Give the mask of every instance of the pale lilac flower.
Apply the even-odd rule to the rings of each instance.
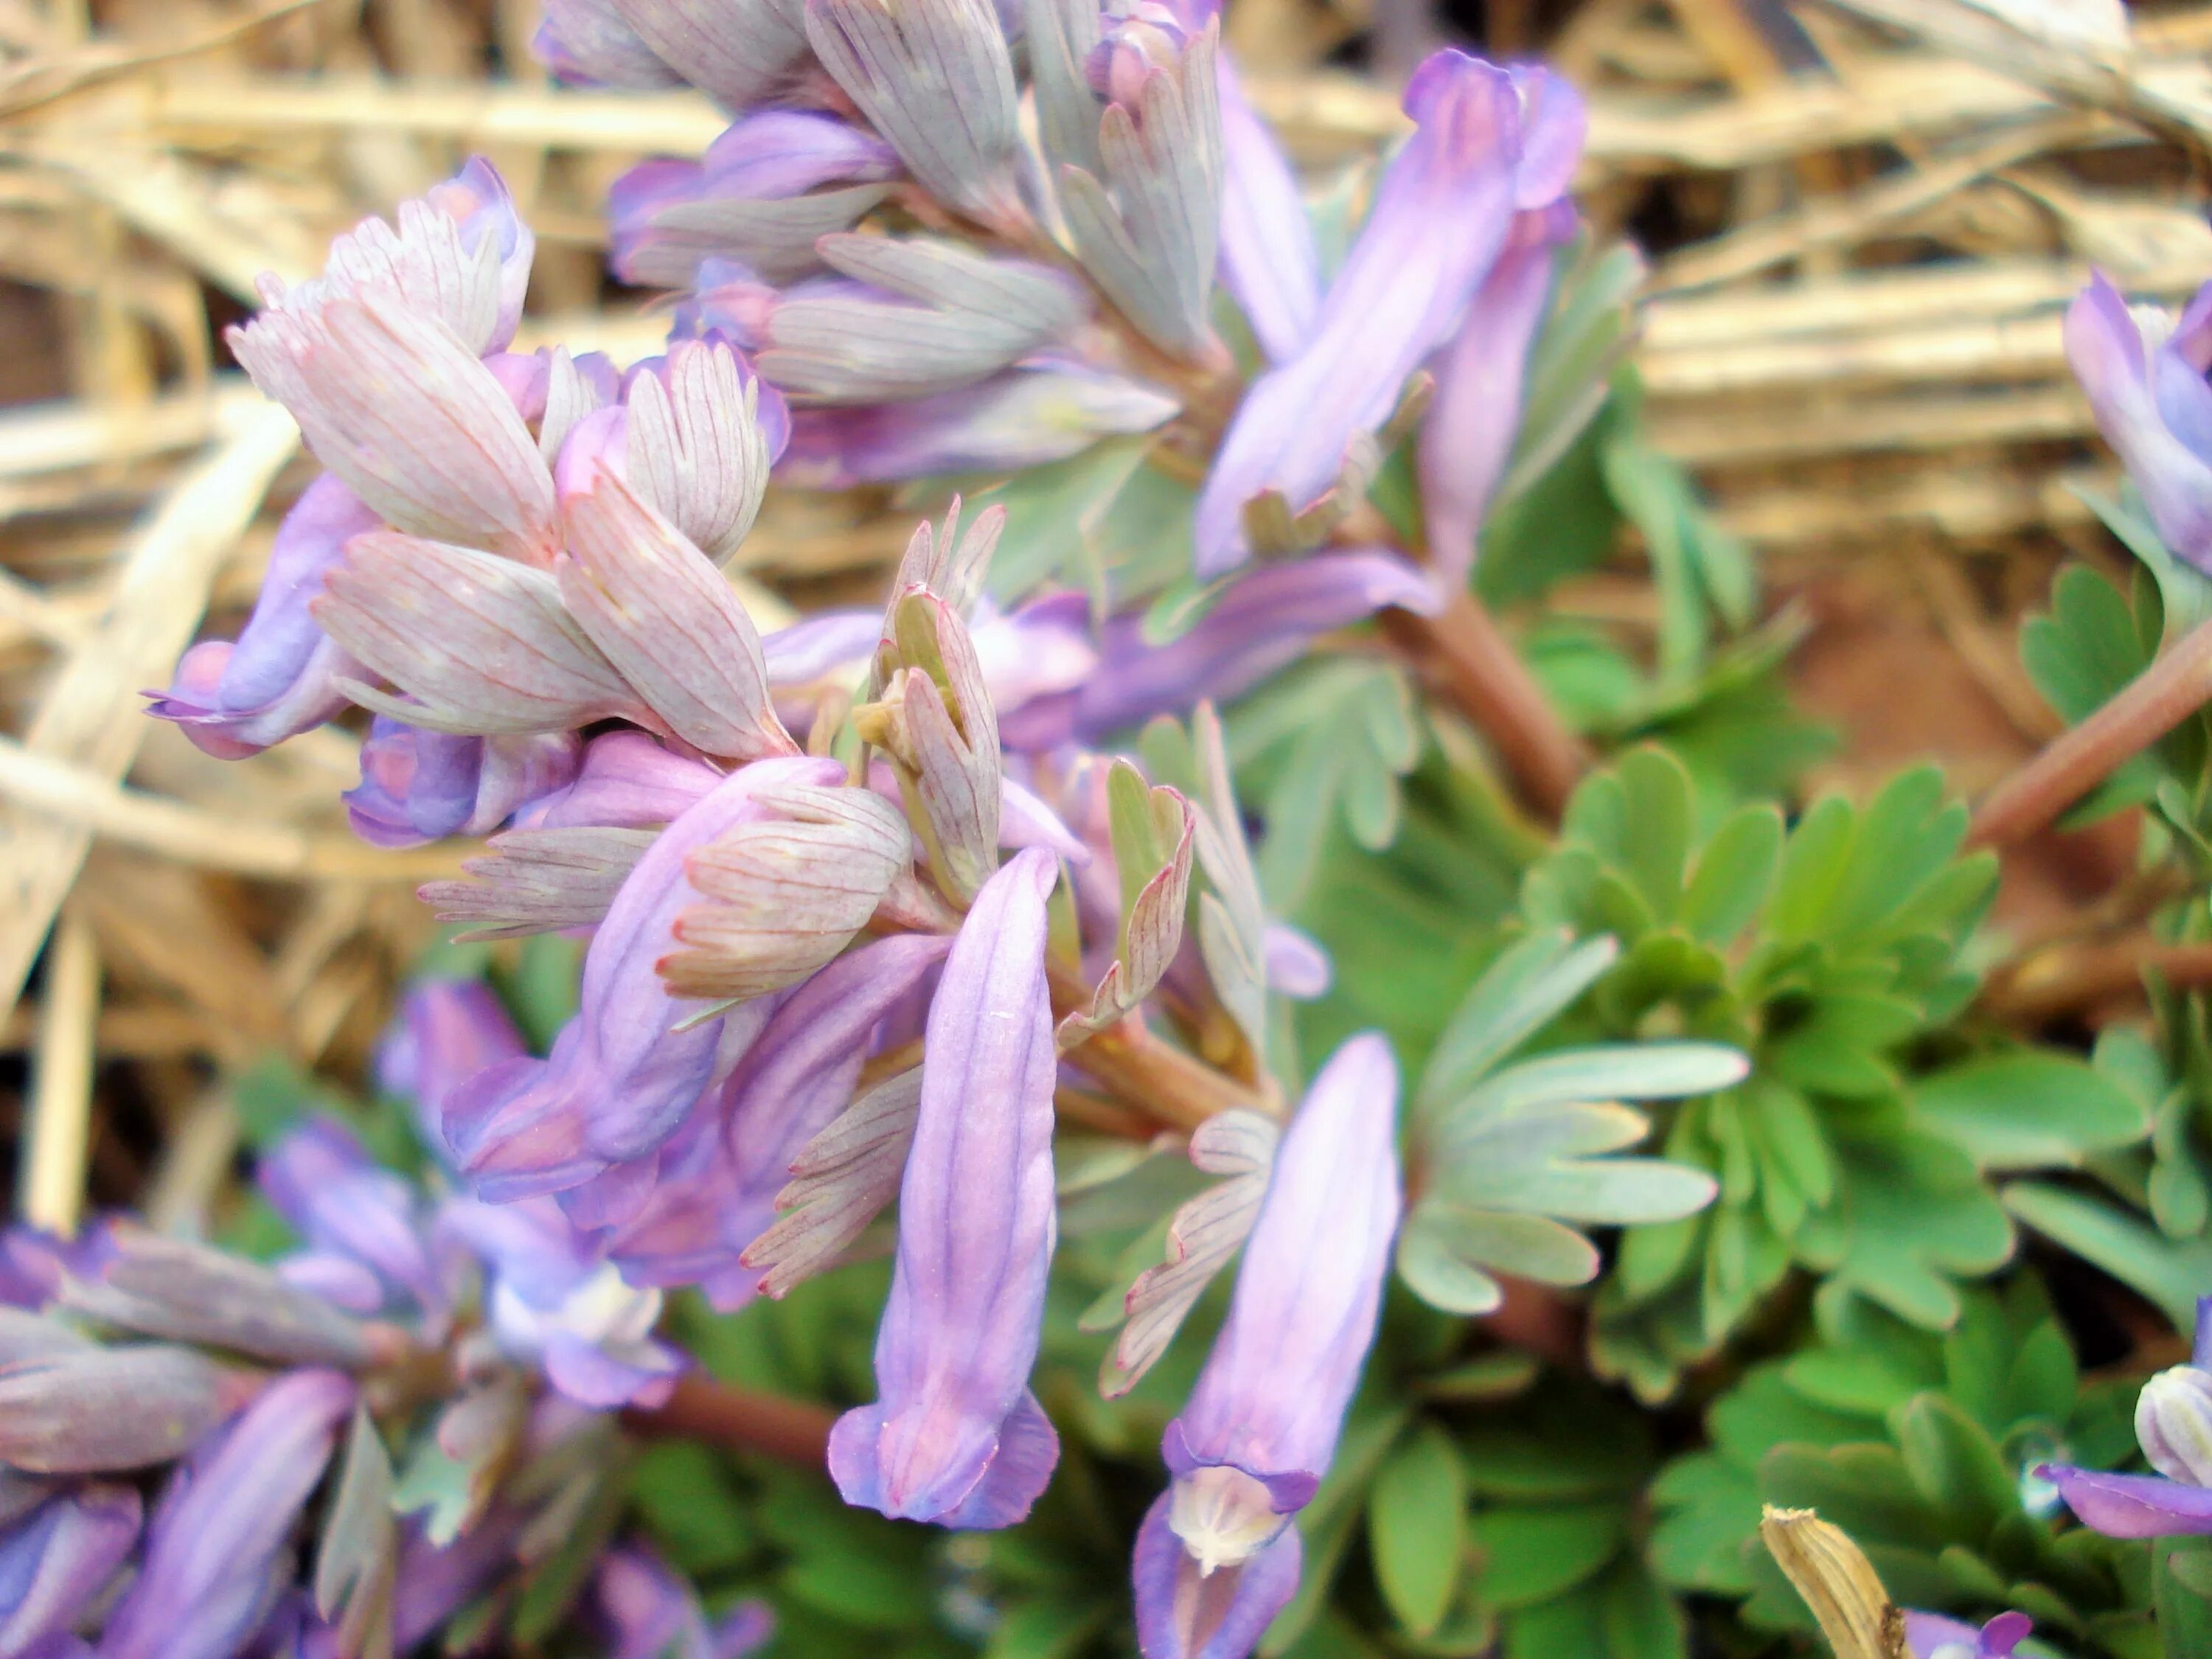
[[[681,77],[659,58],[623,18],[611,0],[545,0],[540,24],[532,41],[532,52],[558,79],[567,84],[651,90],[681,85]]]
[[[135,1489],[119,1485],[89,1484],[58,1492],[18,1520],[0,1529],[0,1659],[15,1659],[40,1650],[40,1644],[75,1627],[82,1613],[102,1594],[128,1556],[139,1534],[142,1503]]]
[[[1075,455],[1102,438],[1150,432],[1176,415],[1181,404],[1167,392],[1055,351],[1034,355],[979,384],[915,400],[794,410],[792,442],[779,475],[795,487],[829,489],[956,472],[1012,473]]]
[[[710,1624],[691,1588],[647,1548],[630,1547],[610,1552],[599,1567],[594,1587],[599,1608],[615,1641],[607,1659],[741,1659],[766,1644],[775,1630],[773,1613],[763,1601],[747,1599]]]
[[[386,1033],[377,1054],[377,1079],[381,1089],[411,1101],[427,1146],[441,1153],[446,1150],[441,1116],[444,1100],[456,1088],[490,1066],[524,1055],[527,1047],[496,994],[480,980],[428,980],[412,986],[404,997],[398,1016]]]
[[[99,1650],[101,1659],[229,1659],[258,1628],[289,1575],[289,1544],[296,1520],[320,1480],[341,1428],[356,1408],[356,1388],[347,1377],[329,1370],[301,1370],[277,1379],[218,1437],[173,1473],[149,1523],[143,1566],[130,1591],[108,1620]]]
[[[752,366],[728,339],[711,331],[702,337],[672,339],[665,355],[635,364],[623,378],[621,401],[583,416],[566,435],[556,464],[556,481],[566,507],[575,496],[591,494],[599,471],[611,471],[714,563],[726,562],[750,528],[765,489],[769,468],[789,441],[789,415],[781,393],[760,380]]]
[[[1244,1254],[1228,1316],[1188,1401],[1162,1438],[1172,1483],[1149,1515],[1135,1560],[1140,1638],[1147,1659],[1237,1659],[1296,1587],[1296,1542],[1291,1518],[1310,1500],[1332,1460],[1341,1423],[1373,1336],[1401,1202],[1395,1146],[1398,1075],[1387,1042],[1371,1033],[1348,1041],[1318,1073],[1282,1140]],[[1181,1545],[1167,1548],[1162,1528]]]
[[[1322,301],[1317,258],[1297,181],[1272,131],[1252,107],[1229,55],[1224,52],[1216,64],[1224,150],[1224,186],[1218,266],[1221,281],[1241,308],[1270,362],[1280,363],[1298,354],[1312,334]]]
[[[704,1109],[686,1145],[665,1153],[651,1196],[639,1216],[611,1236],[608,1252],[631,1282],[649,1285],[701,1284],[719,1311],[733,1311],[756,1295],[758,1274],[741,1272],[739,1257],[775,1219],[775,1200],[799,1151],[851,1102],[877,1026],[913,993],[947,953],[951,939],[911,933],[882,939],[839,957],[782,1000],[720,1092]]]
[[[355,832],[372,845],[412,847],[453,836],[482,836],[489,834],[531,804],[572,784],[583,750],[582,740],[569,732],[489,737],[459,736],[425,731],[380,714],[361,750],[362,782],[343,796]]]
[[[793,89],[811,64],[797,7],[785,0],[574,0],[565,10],[559,40],[573,43],[586,38],[582,15],[587,4],[609,11],[679,76],[733,112]]]
[[[1450,336],[1504,245],[1516,213],[1543,207],[1566,191],[1579,153],[1583,116],[1579,99],[1565,82],[1544,70],[1501,69],[1454,50],[1425,61],[1409,83],[1405,105],[1418,130],[1386,169],[1368,220],[1328,292],[1306,347],[1254,383],[1226,434],[1196,510],[1197,572],[1215,577],[1252,556],[1245,510],[1258,496],[1276,495],[1293,524],[1328,505],[1323,498],[1376,463],[1372,439],[1395,410],[1408,378]]]
[[[1436,589],[1421,572],[1386,552],[1346,551],[1261,565],[1232,582],[1203,616],[1177,637],[1156,646],[1144,641],[1142,617],[1128,615],[1110,618],[1102,629],[1101,668],[1073,690],[1003,716],[1003,734],[1012,747],[1036,750],[1067,736],[1091,742],[1139,725],[1157,714],[1182,714],[1203,700],[1230,702],[1302,654],[1316,636],[1359,622],[1388,605],[1426,613],[1437,606]]]
[[[1025,1516],[1057,1462],[1058,1437],[1027,1384],[1039,1344],[1046,1281],[1057,1231],[1051,1147],[1056,1059],[1045,971],[1046,901],[1057,873],[1051,854],[1034,848],[1018,854],[975,895],[929,1010],[918,1122],[902,1187],[898,1255],[874,1355],[880,1401],[846,1413],[831,1436],[830,1468],[848,1503],[963,1528],[1004,1527]]]
[[[1905,1613],[1906,1638],[1913,1659],[2012,1659],[2018,1644],[2030,1634],[2033,1622],[2025,1614],[2012,1611],[1995,1616],[1978,1628],[1942,1615],[1909,1610]]]
[[[773,283],[787,283],[822,268],[815,242],[823,234],[849,229],[884,198],[899,170],[896,153],[878,137],[833,115],[816,111],[770,109],[744,115],[716,139],[698,163],[653,160],[633,168],[614,184],[608,202],[614,270],[627,283],[688,289],[708,259],[734,260]]]
[[[431,1314],[443,1308],[446,1291],[425,1243],[415,1188],[409,1182],[377,1164],[353,1133],[334,1119],[318,1115],[291,1130],[258,1160],[255,1180],[275,1209],[302,1239],[307,1250],[277,1265],[289,1281],[310,1287],[350,1312],[373,1316],[399,1302]]]
[[[1418,451],[1418,467],[1430,556],[1449,585],[1463,585],[1474,567],[1481,528],[1518,439],[1528,359],[1552,296],[1556,250],[1578,229],[1579,216],[1571,202],[1564,200],[1517,215],[1503,251],[1473,300],[1455,335],[1436,360],[1436,398],[1424,422]]]
[[[177,723],[196,745],[221,759],[243,758],[325,722],[347,706],[336,680],[362,672],[319,629],[309,612],[309,603],[321,592],[324,574],[351,536],[381,527],[380,518],[334,477],[325,474],[307,488],[280,526],[254,611],[237,642],[207,641],[191,647],[179,664],[171,691],[154,697],[147,713]]]
[[[2071,305],[2065,319],[2065,344],[2069,362],[2089,399],[2100,429],[2125,465],[2164,544],[2172,554],[2199,570],[2212,574],[2212,387],[2205,378],[2212,365],[2212,283],[2202,288],[2179,319],[2151,310],[2132,312],[2113,285],[2100,272]]]
[[[586,745],[581,765],[574,783],[532,804],[518,815],[518,825],[527,828],[614,827],[641,828],[671,823],[720,783],[724,775],[706,763],[677,754],[649,735],[635,731],[617,731],[594,738]]]
[[[549,1199],[532,1199],[496,1205],[457,1197],[441,1207],[436,1224],[443,1234],[464,1242],[484,1265],[487,1279],[486,1306],[491,1334],[507,1357],[538,1366],[556,1389],[580,1405],[599,1409],[664,1402],[687,1362],[681,1352],[652,1336],[663,1305],[659,1290],[632,1287]]]
[[[445,1109],[447,1140],[482,1197],[495,1200],[580,1186],[612,1165],[642,1158],[666,1139],[714,1079],[725,1018],[669,994],[655,967],[672,945],[675,918],[699,898],[684,874],[686,857],[736,824],[764,814],[756,792],[780,782],[835,786],[843,775],[836,761],[800,758],[757,763],[730,775],[672,821],[627,877],[586,956],[579,1012],[558,1036],[549,1060],[519,1059],[492,1067],[448,1098]]]
[[[293,412],[313,454],[374,514],[400,530],[544,564],[559,539],[551,475],[504,381],[480,359],[504,347],[519,317],[532,247],[496,172],[473,161],[458,177],[399,210],[398,229],[373,218],[335,242],[324,277],[289,289],[272,277],[262,284],[266,308],[252,321],[226,334],[235,356],[263,392]]]
[[[2138,1397],[2135,1428],[2144,1455],[2159,1474],[2148,1476],[2103,1473],[2069,1465],[2038,1465],[2035,1474],[2053,1482],[2068,1505],[2084,1524],[2111,1537],[2135,1538],[2212,1533],[2212,1297],[2198,1298],[2192,1360],[2160,1373],[2146,1383]]]

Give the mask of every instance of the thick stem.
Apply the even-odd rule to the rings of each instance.
[[[1589,758],[1580,741],[1569,731],[1496,622],[1472,592],[1456,588],[1434,617],[1395,609],[1382,612],[1383,630],[1431,686],[1488,738],[1522,797],[1548,820],[1556,823]]]
[[[1163,1040],[1145,1024],[1141,1015],[1132,1013],[1068,1049],[1066,1058],[1121,1102],[1167,1126],[1188,1132],[1223,1110],[1240,1107],[1273,1114],[1277,1108],[1271,1097]],[[1055,1017],[1090,1006],[1092,991],[1081,977],[1062,966],[1049,969]]]
[[[2044,828],[2131,757],[2152,744],[2212,698],[2212,621],[2199,623],[2084,721],[2055,739],[1984,799],[1968,832],[1970,844],[2000,848],[2014,843]]]
[[[836,1414],[817,1404],[741,1389],[694,1372],[679,1378],[669,1400],[659,1407],[634,1409],[623,1414],[628,1426],[652,1437],[691,1438],[733,1449],[759,1454],[798,1467],[818,1470],[825,1465],[829,1437]]]

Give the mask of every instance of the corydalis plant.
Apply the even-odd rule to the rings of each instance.
[[[428,890],[445,912],[500,936],[588,928],[577,1010],[542,1057],[434,1010],[407,1052],[460,1194],[422,1221],[408,1193],[330,1130],[303,1138],[269,1172],[310,1249],[287,1271],[320,1291],[283,1304],[319,1348],[287,1358],[373,1363],[380,1344],[307,1309],[410,1310],[405,1352],[470,1330],[440,1267],[454,1244],[493,1268],[480,1297],[484,1338],[586,1406],[656,1403],[681,1361],[651,1336],[662,1288],[696,1284],[725,1310],[830,1266],[896,1192],[898,1261],[876,1349],[879,1401],[848,1414],[830,1442],[830,1470],[849,1502],[954,1527],[1002,1527],[1023,1517],[1052,1474],[1057,1435],[1029,1389],[1058,1222],[1051,1152],[1060,1116],[1141,1136],[1280,1119],[1269,993],[1325,983],[1315,951],[1265,917],[1210,713],[1198,721],[1206,807],[1054,737],[1009,745],[994,682],[1026,686],[1027,656],[984,645],[995,618],[977,606],[1002,514],[920,528],[864,638],[834,617],[763,641],[704,548],[732,549],[750,520],[775,405],[726,340],[682,341],[623,380],[552,351],[532,361],[470,355],[497,342],[453,296],[489,294],[500,234],[413,210],[341,244],[339,270],[371,246],[384,263],[292,295],[236,342],[258,378],[289,399],[354,506],[322,535],[302,635],[271,659],[318,687],[289,717],[346,698],[384,720],[370,744],[413,759],[374,777],[380,827],[459,793],[474,798],[465,822],[510,820],[465,880]],[[1368,1340],[1396,1208],[1395,1073],[1371,1038],[1328,1070],[1285,1137],[1243,1281],[1263,1301],[1334,1283],[1334,1223],[1320,1205],[1339,1150],[1360,1147],[1372,1188],[1343,1314],[1311,1346],[1319,1407],[1276,1452],[1306,1472],[1278,1493],[1276,1532],[1319,1475]],[[111,1285],[101,1315],[139,1329],[206,1337],[196,1284]],[[515,1391],[494,1377],[448,1408],[441,1449],[513,1446]],[[1220,1397],[1200,1394],[1207,1459],[1231,1468],[1256,1361],[1224,1352]],[[491,436],[448,475],[396,464],[393,447],[428,409],[424,428]],[[441,1504],[442,1546],[486,1523],[481,1481]],[[270,1316],[250,1309],[223,1327],[234,1346]],[[168,698],[155,712],[210,726],[220,721]],[[533,771],[501,759],[517,742],[550,759]],[[1263,1577],[1267,1600],[1288,1592],[1279,1564]]]

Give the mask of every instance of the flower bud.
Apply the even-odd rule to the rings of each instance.
[[[2152,1467],[2175,1480],[2199,1487],[2212,1487],[2212,1372],[2191,1364],[2170,1368],[2149,1379],[2139,1395],[2135,1419],[2137,1437]]]

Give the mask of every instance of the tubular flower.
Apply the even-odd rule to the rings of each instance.
[[[2069,1466],[2039,1465],[2036,1473],[2055,1483],[2065,1502],[2084,1524],[2111,1537],[2137,1538],[2212,1533],[2212,1297],[2199,1297],[2192,1359],[2154,1376],[2139,1394],[2135,1421],[2138,1443],[2157,1475],[2112,1474]]]
[[[830,1470],[847,1501],[894,1516],[971,1528],[1006,1527],[1026,1516],[1057,1462],[1058,1437],[1027,1385],[1039,1341],[1047,1274],[1057,1233],[1050,1146],[1056,1063],[1045,969],[1046,902],[1056,874],[1051,855],[1035,848],[1019,854],[981,887],[967,915],[930,1008],[917,1124],[902,1184],[897,1262],[875,1351],[879,1401],[845,1414],[830,1439]]]
[[[1373,1337],[1401,1201],[1395,1141],[1398,1080],[1386,1042],[1372,1033],[1351,1039],[1321,1071],[1282,1140],[1245,1251],[1227,1318],[1185,1408],[1166,1428],[1162,1449],[1174,1480],[1149,1512],[1136,1549],[1135,1579],[1140,1643],[1148,1659],[1234,1659],[1248,1650],[1297,1584],[1299,1542],[1290,1520],[1310,1501],[1330,1464],[1344,1415]]]
[[[2179,318],[2152,309],[2131,310],[2107,278],[2099,272],[2072,303],[2065,318],[2064,337],[2069,362],[2090,401],[2100,430],[2124,462],[2164,544],[2175,556],[2212,574],[2212,388],[2206,378],[2212,367],[2212,283],[2201,289]]]

